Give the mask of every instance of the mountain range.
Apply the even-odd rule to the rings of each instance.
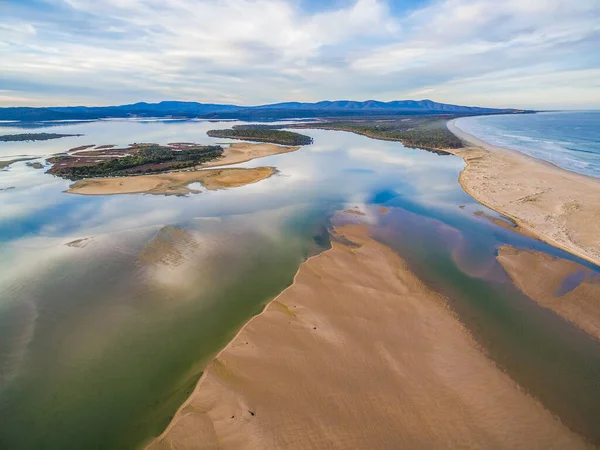
[[[407,100],[384,102],[371,100],[362,102],[344,100],[340,101],[323,101],[315,103],[288,102],[254,106],[245,106],[175,101],[164,101],[157,103],[142,102],[131,104],[115,106],[24,107],[10,107],[0,108],[0,120],[42,121],[49,120],[71,120],[136,117],[163,117],[261,120],[292,118],[393,115],[404,114],[491,114],[524,112],[516,109],[500,109],[464,106],[440,103],[429,100]]]

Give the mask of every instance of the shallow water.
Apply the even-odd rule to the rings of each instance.
[[[494,145],[520,151],[526,154],[549,162],[568,170],[595,177],[600,177],[600,111],[575,111],[571,112],[547,112],[534,114],[512,115],[482,116],[458,119],[456,125],[464,131]]]
[[[600,349],[598,343],[518,292],[495,259],[497,246],[506,244],[539,250],[596,268],[546,244],[527,238],[473,214],[476,210],[498,217],[461,190],[456,178],[464,166],[462,159],[405,148],[399,143],[378,141],[343,132],[310,130],[315,143],[296,152],[247,162],[240,167],[276,166],[280,172],[272,178],[248,186],[181,197],[134,195],[87,197],[63,193],[69,183],[19,162],[0,173],[0,192],[0,402],[0,448],[101,449],[132,448],[161,431],[197,381],[204,363],[228,342],[238,328],[289,283],[302,260],[327,247],[329,219],[335,210],[367,205],[384,205],[392,209],[385,215],[369,213],[375,237],[396,249],[425,281],[449,297],[459,315],[494,360],[570,426],[595,440],[594,421],[600,413]],[[231,122],[118,120],[67,124],[34,130],[61,133],[82,133],[86,136],[33,143],[0,143],[2,159],[18,155],[47,155],[81,145],[187,141],[209,143],[224,141],[205,136],[208,129],[230,127]],[[8,132],[24,132],[11,127]]]

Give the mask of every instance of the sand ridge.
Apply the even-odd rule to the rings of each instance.
[[[335,228],[331,249],[304,262],[297,273],[293,284],[248,323],[208,367],[192,395],[177,413],[166,431],[149,445],[148,449],[254,449],[439,448],[556,448],[585,448],[585,444],[487,359],[441,297],[428,289],[408,269],[404,261],[390,249],[370,238],[364,225],[350,224]]]
[[[509,217],[521,227],[547,242],[596,264],[600,264],[600,180],[565,170],[554,165],[528,156],[515,151],[505,149],[488,144],[475,137],[463,132],[451,120],[447,126],[452,132],[472,146],[461,149],[453,149],[447,150],[463,158],[468,165],[459,176],[459,181],[465,190],[483,204]]]

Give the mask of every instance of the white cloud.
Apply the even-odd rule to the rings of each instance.
[[[24,103],[23,98],[42,105],[61,97],[61,104],[84,103],[104,104],[175,99],[252,104],[283,100],[312,100],[343,98],[389,100],[435,93],[435,99],[464,104],[463,91],[455,87],[473,77],[487,77],[493,88],[502,87],[502,80],[492,82],[495,74],[509,71],[511,77],[576,70],[582,75],[600,66],[600,21],[600,2],[593,0],[568,1],[564,0],[440,0],[402,16],[392,16],[385,0],[358,0],[337,9],[309,13],[298,8],[298,2],[278,0],[63,0],[63,9],[40,14],[13,13],[0,28],[0,42],[4,42],[3,73],[5,92],[0,102],[7,104]],[[502,102],[516,106],[543,103],[541,98],[522,100],[513,92],[506,91]],[[497,99],[488,100],[485,90],[469,93],[473,103],[496,105]],[[593,80],[578,77],[581,89],[596,89]]]

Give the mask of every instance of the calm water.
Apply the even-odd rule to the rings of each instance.
[[[600,111],[590,111],[586,112],[552,112],[522,115],[510,115],[484,116],[459,119],[455,124],[464,131],[494,145],[520,151],[530,156],[545,160],[565,169],[595,177],[600,177]]]
[[[137,195],[87,197],[63,193],[69,183],[19,162],[0,173],[0,239],[0,449],[132,449],[161,431],[195,384],[206,361],[225,344],[243,323],[290,283],[301,261],[327,247],[329,220],[334,211],[359,205],[375,211],[380,204],[391,208],[389,215],[369,214],[374,237],[395,248],[427,283],[448,296],[460,316],[496,363],[571,427],[599,443],[595,419],[600,416],[600,344],[550,312],[540,308],[516,290],[495,259],[497,246],[506,244],[543,251],[598,269],[546,244],[519,235],[472,213],[479,210],[495,215],[463,192],[456,180],[464,165],[460,158],[407,149],[398,143],[377,141],[343,132],[310,130],[315,143],[296,152],[248,162],[241,167],[276,166],[280,174],[250,186],[180,197]],[[17,155],[45,156],[80,145],[186,141],[209,143],[222,141],[205,136],[208,129],[229,127],[232,123],[193,121],[135,121],[121,120],[62,124],[47,129],[59,133],[80,133],[84,136],[37,143],[0,143],[0,157],[10,159]],[[23,131],[6,127],[0,133]],[[80,239],[87,239],[70,246],[64,244]]]

